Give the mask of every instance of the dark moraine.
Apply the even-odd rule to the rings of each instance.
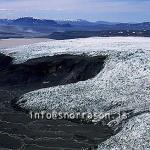
[[[12,64],[9,57],[4,58],[6,57],[0,55],[1,60],[1,56],[4,60],[2,62],[0,61],[0,66],[1,70],[0,77],[0,85],[27,85],[31,86],[33,84],[40,84],[38,85],[45,83],[47,87],[52,86],[65,84],[74,83],[79,81],[83,81],[91,78],[97,75],[103,67],[106,56],[98,56],[92,57],[81,55],[83,56],[67,55],[59,55],[43,57],[30,60],[27,61],[21,64]]]
[[[16,150],[14,149],[27,150],[76,150],[87,149],[91,150],[96,148],[99,143],[109,138],[113,133],[111,129],[106,126],[103,126],[99,124],[96,125],[88,123],[89,124],[73,122],[66,120],[31,120],[28,114],[17,110],[12,107],[13,100],[19,97],[23,94],[33,90],[39,89],[44,87],[48,87],[65,84],[73,83],[86,80],[95,76],[103,69],[105,60],[108,56],[101,56],[91,57],[84,55],[76,56],[78,55],[60,55],[48,57],[44,57],[33,59],[21,64],[13,64],[11,57],[0,54],[0,149],[6,148]]]
[[[10,57],[0,53],[0,70],[4,70],[11,64],[13,59]]]

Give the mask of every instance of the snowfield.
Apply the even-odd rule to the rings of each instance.
[[[69,53],[74,54],[80,54],[84,53],[88,55],[109,55],[108,59],[106,60],[104,69],[95,77],[86,81],[82,81],[74,84],[52,87],[30,92],[22,96],[18,102],[17,102],[22,108],[34,111],[43,111],[41,110],[49,111],[54,110],[64,112],[90,112],[101,113],[127,111],[133,110],[133,117],[125,124],[123,130],[103,143],[99,145],[99,150],[127,150],[125,149],[134,150],[146,150],[150,149],[149,144],[150,146],[150,38],[130,37],[108,37],[106,38],[94,38],[80,39],[60,41],[54,40],[37,44],[33,44],[28,46],[22,46],[10,49],[0,50],[4,53],[13,57],[14,59],[14,63],[21,63],[29,59],[44,56],[51,56],[55,54]],[[99,122],[98,119],[93,121]],[[121,119],[118,123],[122,123]]]
[[[104,52],[107,53],[112,53],[118,51],[129,51],[146,50],[150,50],[150,38],[142,37],[96,37],[94,38],[85,38],[81,39],[65,40],[51,40],[48,42],[43,42],[29,45],[19,46],[15,48],[3,49],[0,50],[0,52],[4,52],[3,53],[11,56],[14,57],[14,63],[21,63],[27,61],[28,59],[40,57],[45,56],[52,56],[56,54],[69,54],[80,54],[85,53],[91,55],[97,55]]]
[[[146,113],[146,114],[135,117],[130,120],[129,121],[124,127],[123,130],[116,135],[112,137],[100,145],[99,146],[98,150],[150,150],[150,114]]]

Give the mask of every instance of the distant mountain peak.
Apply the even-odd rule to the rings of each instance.
[[[44,25],[42,26],[47,25],[45,26],[50,25],[58,25],[56,21],[52,20],[40,19],[36,19],[32,17],[22,17],[24,18],[19,18],[15,20],[13,20],[13,24],[17,25],[15,24],[24,25]]]

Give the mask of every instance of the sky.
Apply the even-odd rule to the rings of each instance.
[[[0,0],[0,18],[7,18],[12,19],[22,17],[28,17],[43,18],[47,19],[64,20],[68,19],[70,20],[83,19],[91,21],[101,21],[122,22],[143,22],[150,21],[150,0]]]

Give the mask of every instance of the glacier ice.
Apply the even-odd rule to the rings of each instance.
[[[113,51],[136,51],[137,49],[146,50],[150,50],[150,42],[149,38],[145,37],[97,37],[91,38],[76,39],[66,40],[51,40],[48,42],[44,42],[33,44],[15,47],[16,48],[1,49],[0,52],[4,53],[4,54],[12,56],[14,59],[14,63],[21,63],[27,61],[28,59],[40,57],[45,56],[50,56],[60,54],[67,54],[80,54],[85,53],[89,55],[97,55],[100,53],[106,52],[109,53],[113,53]]]
[[[87,112],[104,113],[126,111],[132,110],[134,117],[130,118],[123,128],[120,132],[103,143],[99,145],[99,150],[125,150],[127,149],[146,150],[150,149],[149,145],[150,145],[149,137],[150,129],[149,123],[150,123],[150,52],[150,38],[130,37],[110,37],[108,38],[92,38],[68,40],[62,41],[52,40],[49,42],[39,43],[10,49],[0,50],[4,53],[13,57],[14,59],[14,63],[21,63],[29,59],[44,56],[50,56],[63,53],[80,54],[84,53],[88,55],[108,55],[108,59],[106,60],[104,69],[95,77],[86,81],[81,81],[77,83],[73,84],[64,85],[42,89],[30,92],[25,94],[18,100],[17,104],[24,109],[35,111],[43,111],[41,110],[49,111],[54,110],[64,112]],[[93,120],[98,122],[100,120]]]
[[[127,122],[122,130],[117,134],[106,141],[99,145],[98,150],[150,150],[150,113],[146,113],[132,118]]]
[[[106,62],[103,71],[98,74],[95,78],[85,81],[78,82],[78,83],[59,86],[42,89],[35,91],[30,92],[24,95],[18,102],[21,108],[37,111],[41,110],[40,111],[44,110],[48,111],[53,110],[67,112],[78,112],[76,111],[85,112],[93,112],[97,113],[104,112],[112,105],[112,106],[116,105],[116,107],[112,107],[111,111],[117,111],[132,110],[136,113],[140,111],[144,111],[149,110],[150,102],[149,100],[150,98],[150,51],[137,51],[135,52],[123,52],[114,54],[109,56],[109,58]],[[25,103],[21,103],[21,101],[26,101]],[[118,103],[121,105],[117,106],[117,104]]]

